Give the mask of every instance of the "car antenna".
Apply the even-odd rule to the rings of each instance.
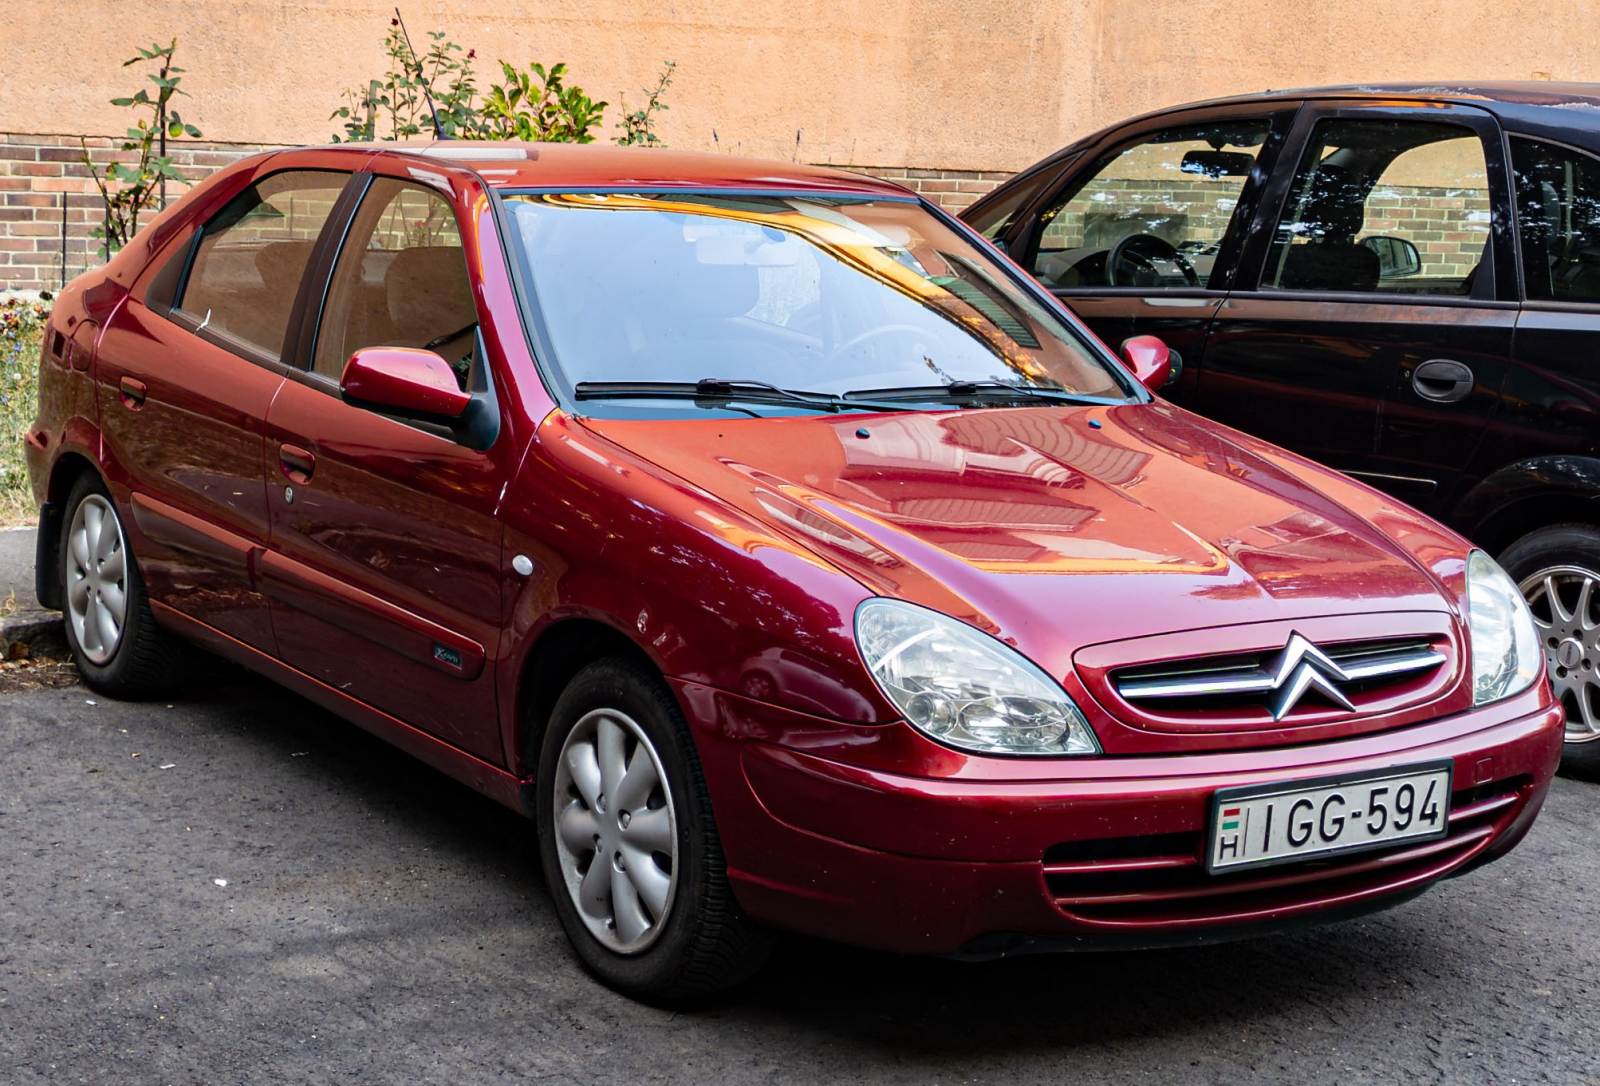
[[[428,82],[424,77],[423,69],[413,47],[399,7],[395,6],[396,19],[411,58],[411,62],[423,91],[428,106],[437,140],[446,140],[451,138],[446,134],[438,116],[437,109],[432,99]]]

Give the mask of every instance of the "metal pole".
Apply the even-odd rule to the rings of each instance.
[[[60,288],[64,289],[67,282],[67,244],[68,228],[67,193],[61,192],[61,220],[60,253],[61,260],[60,273]]]
[[[170,58],[163,64],[160,75],[163,83],[160,89],[159,128],[159,155],[163,160],[167,154],[167,103],[168,91],[163,82],[168,78]],[[158,183],[159,197],[162,210],[166,208],[166,179],[164,171]]]

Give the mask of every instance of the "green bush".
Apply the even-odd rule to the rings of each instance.
[[[401,140],[433,134],[436,115],[440,134],[449,139],[591,143],[602,127],[608,102],[592,99],[580,86],[568,83],[567,65],[531,63],[526,70],[500,59],[501,79],[480,92],[474,67],[475,51],[465,50],[442,32],[429,32],[423,54],[415,55],[398,18],[391,20],[383,48],[389,61],[382,76],[343,92],[343,103],[329,118],[340,121],[343,131],[332,136],[333,143]],[[662,99],[672,80],[676,63],[667,61],[654,86],[645,90],[645,105],[621,118],[622,134],[615,139],[618,144],[651,147],[664,146],[654,129],[657,114],[669,108]]]
[[[28,523],[34,518],[35,510],[23,452],[23,440],[37,415],[38,381],[42,330],[49,311],[48,303],[11,299],[0,303],[0,526]]]

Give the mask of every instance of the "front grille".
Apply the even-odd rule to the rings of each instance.
[[[1529,781],[1519,778],[1455,792],[1445,838],[1263,869],[1207,874],[1204,865],[1204,833],[1175,833],[1057,845],[1047,852],[1042,862],[1045,887],[1055,907],[1076,921],[1107,929],[1131,930],[1146,926],[1200,925],[1258,920],[1417,887],[1451,872],[1482,852],[1509,824],[1525,800]]]
[[[1289,647],[1165,662],[1119,670],[1110,677],[1119,697],[1165,716],[1223,712],[1232,715],[1256,711],[1280,720],[1303,705],[1357,709],[1360,703],[1399,685],[1432,675],[1446,662],[1446,655],[1428,638],[1411,638],[1355,642],[1318,646],[1305,642],[1304,652],[1296,652],[1293,640]]]

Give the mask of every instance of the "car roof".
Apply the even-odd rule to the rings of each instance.
[[[1139,123],[1190,111],[1256,103],[1346,99],[1376,104],[1446,103],[1477,108],[1494,115],[1507,132],[1565,142],[1600,155],[1600,83],[1533,81],[1439,82],[1351,84],[1278,89],[1213,98],[1174,105],[1125,118],[1079,137],[1014,174],[1012,178],[962,212],[963,219],[982,210],[1012,191],[1014,182],[1079,154],[1110,134]]]
[[[622,147],[612,145],[437,139],[340,145],[302,150],[340,150],[424,158],[436,163],[470,169],[497,189],[542,188],[663,188],[803,191],[837,195],[907,197],[910,191],[893,183],[835,168],[711,153]]]
[[[1476,106],[1495,113],[1514,111],[1519,107],[1570,109],[1582,116],[1600,110],[1600,84],[1544,81],[1494,81],[1477,83],[1431,82],[1354,84],[1278,89],[1206,100],[1155,111],[1159,115],[1173,110],[1265,100],[1326,98],[1375,99],[1394,99],[1438,102],[1442,101]],[[1588,124],[1600,127],[1600,114],[1588,118]]]
[[[1535,81],[1445,82],[1355,84],[1281,89],[1204,100],[1160,109],[1120,122],[1062,148],[1068,152],[1136,120],[1152,119],[1182,111],[1262,102],[1342,99],[1378,104],[1445,103],[1478,108],[1496,117],[1508,132],[1566,141],[1593,151],[1600,151],[1600,83]]]

